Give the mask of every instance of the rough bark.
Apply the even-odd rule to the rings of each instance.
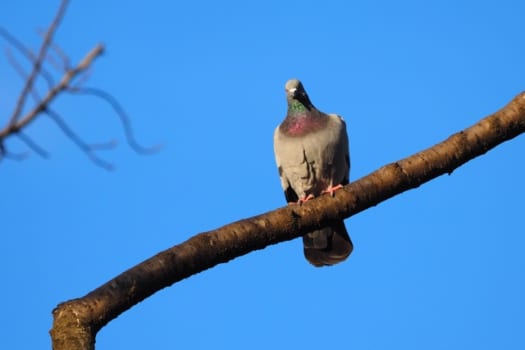
[[[163,288],[216,265],[270,245],[296,238],[307,232],[321,227],[332,221],[349,217],[407,190],[414,188],[443,174],[450,174],[458,167],[501,143],[509,140],[525,131],[525,93],[521,93],[502,109],[480,121],[471,127],[453,135],[443,142],[409,157],[387,165],[337,191],[334,197],[325,195],[307,202],[301,206],[292,205],[230,224],[215,230],[199,234],[182,243],[164,251],[132,268],[81,298],[62,303],[53,311],[54,323],[51,332],[54,350],[93,349],[97,332],[110,321],[129,308]]]

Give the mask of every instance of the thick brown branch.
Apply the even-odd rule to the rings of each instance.
[[[506,107],[469,128],[428,149],[396,162],[385,166],[337,191],[335,197],[323,196],[308,202],[301,206],[289,206],[230,224],[216,230],[199,234],[180,244],[162,252],[125,272],[82,298],[62,303],[53,311],[54,323],[51,333],[54,349],[93,349],[96,334],[100,328],[129,308],[161,289],[192,275],[255,250],[298,237],[306,232],[322,227],[331,221],[352,216],[393,196],[418,186],[440,175],[448,174],[461,165],[525,131],[525,92],[512,100]]]

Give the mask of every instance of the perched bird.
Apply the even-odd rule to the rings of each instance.
[[[338,188],[348,183],[350,164],[348,140],[345,121],[337,114],[326,114],[316,109],[310,100],[300,80],[292,79],[286,83],[285,88],[288,105],[287,115],[282,123],[274,131],[274,151],[281,182],[286,199],[290,203],[301,203],[324,193],[332,193]],[[333,265],[346,259],[353,250],[353,246],[343,221],[332,222],[328,227],[308,233],[303,236],[304,255],[311,264],[318,266]]]

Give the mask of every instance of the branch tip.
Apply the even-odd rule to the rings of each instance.
[[[152,154],[158,152],[163,146],[159,144],[149,147],[144,147],[137,142],[134,135],[129,117],[116,98],[107,92],[101,89],[90,87],[73,87],[67,90],[72,93],[90,95],[98,98],[109,104],[118,116],[124,129],[126,139],[129,146],[138,154]]]

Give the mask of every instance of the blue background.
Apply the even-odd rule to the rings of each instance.
[[[272,131],[285,115],[284,82],[293,76],[302,80],[314,104],[321,110],[341,114],[348,123],[352,161],[351,179],[355,180],[386,164],[427,148],[502,107],[525,88],[524,2],[517,1],[342,1],[170,1],[127,2],[96,0],[72,3],[55,39],[76,63],[100,40],[107,44],[107,53],[94,64],[88,85],[104,88],[118,98],[130,115],[137,138],[144,145],[164,144],[162,151],[152,156],[139,156],[127,146],[117,117],[105,103],[89,97],[63,96],[52,105],[86,140],[97,142],[117,138],[119,148],[98,154],[117,168],[111,173],[96,166],[44,116],[29,126],[27,133],[52,155],[48,161],[33,154],[23,162],[4,160],[0,163],[1,263],[0,314],[0,349],[50,349],[51,311],[59,302],[80,297],[139,262],[198,233],[285,205],[273,158]],[[97,349],[288,349],[323,349],[333,347],[360,349],[525,349],[525,282],[523,182],[525,137],[521,136],[460,167],[450,176],[443,176],[346,220],[356,248],[349,261],[331,268],[315,269],[304,261],[299,239],[260,250],[192,277],[162,291],[129,310],[101,330],[97,338]],[[0,24],[33,48],[39,47],[38,28],[46,28],[55,13],[59,1],[3,1],[0,7]],[[4,126],[23,84],[5,56],[0,56],[0,120]],[[11,151],[26,151],[24,144],[13,138],[6,143]]]

